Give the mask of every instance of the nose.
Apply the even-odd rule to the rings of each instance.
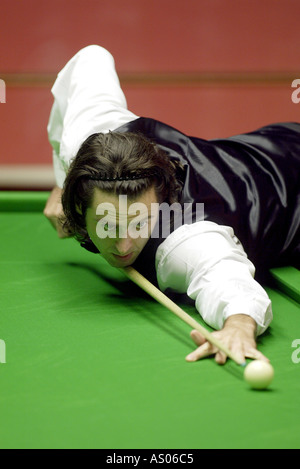
[[[127,238],[121,239],[119,238],[116,242],[115,244],[116,254],[122,256],[129,254],[132,250],[133,245],[132,241],[129,237],[125,237]]]

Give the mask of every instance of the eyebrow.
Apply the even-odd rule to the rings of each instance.
[[[137,221],[139,223],[146,220],[150,220],[154,218],[155,218],[155,216],[150,214],[148,217],[141,218],[141,219]],[[99,221],[103,219],[103,218],[107,216],[108,215],[99,215],[98,217],[94,218],[95,221]],[[130,217],[125,218],[130,221],[132,221],[136,218],[138,217],[136,216],[135,216],[130,220]],[[119,223],[117,223],[116,226],[119,226]]]

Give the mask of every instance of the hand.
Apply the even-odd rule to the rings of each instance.
[[[222,330],[211,333],[217,338],[230,350],[234,353],[237,358],[244,362],[246,358],[258,359],[269,362],[268,358],[258,351],[255,336],[256,338],[256,323],[252,318],[246,315],[234,315],[227,319]],[[200,332],[193,330],[191,336],[198,348],[186,357],[187,361],[192,362],[215,354],[215,360],[218,364],[222,365],[226,363],[227,357],[223,352],[218,350],[215,346],[211,344],[204,338]]]
[[[72,236],[71,232],[65,230],[63,226],[65,220],[65,216],[63,211],[62,202],[61,204],[62,189],[56,186],[52,191],[44,210],[44,214],[54,228],[57,232],[59,238],[67,238]]]

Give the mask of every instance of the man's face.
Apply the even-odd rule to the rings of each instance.
[[[133,264],[147,243],[150,237],[158,217],[158,202],[154,187],[152,187],[135,199],[119,196],[105,192],[99,189],[95,189],[91,207],[87,209],[86,218],[86,224],[88,233],[91,239],[100,252],[102,256],[108,263],[114,267],[125,267]]]

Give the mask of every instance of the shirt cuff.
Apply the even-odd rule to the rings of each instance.
[[[254,319],[257,325],[257,329],[256,334],[258,336],[263,334],[267,329],[272,321],[273,317],[272,311],[271,300],[266,297],[261,296],[260,298],[253,298],[253,296],[249,302],[244,298],[239,298],[230,302],[224,310],[223,315],[223,324],[230,317],[234,315],[241,314],[247,315]]]

